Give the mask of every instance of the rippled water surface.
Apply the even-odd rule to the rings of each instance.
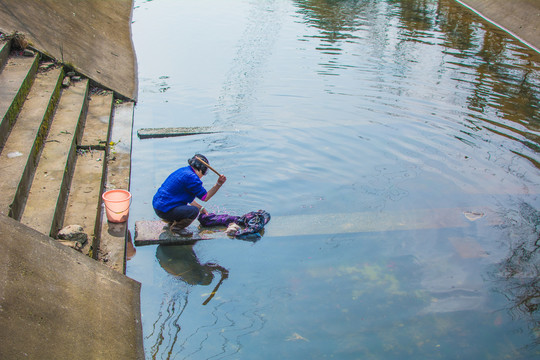
[[[130,228],[136,220],[157,219],[151,207],[152,196],[169,173],[181,166],[195,153],[203,153],[229,180],[208,205],[209,210],[239,215],[262,208],[273,215],[261,240],[255,243],[226,238],[173,247],[139,246],[127,265],[127,274],[142,283],[141,297],[146,358],[150,359],[532,359],[540,356],[539,276],[540,218],[540,56],[450,0],[158,0],[138,1],[134,12],[133,35],[139,65],[139,99],[135,115],[131,189],[134,196],[130,214]],[[176,138],[138,139],[135,131],[139,128],[209,126],[217,133]],[[212,172],[202,180],[209,189],[217,179]]]

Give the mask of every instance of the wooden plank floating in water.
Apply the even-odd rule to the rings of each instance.
[[[189,226],[188,230],[193,232],[192,237],[187,237],[181,236],[169,230],[169,225],[160,220],[142,220],[135,222],[135,233],[134,242],[136,246],[166,244],[174,245],[175,244],[189,244],[195,241],[216,239],[223,238],[227,238],[224,227],[217,230],[215,228],[209,229],[201,229],[193,225]]]
[[[143,128],[138,130],[137,132],[139,139],[153,138],[174,137],[179,136],[183,136],[205,134],[210,134],[219,132],[217,131],[212,131],[210,127],[172,127],[170,128]]]

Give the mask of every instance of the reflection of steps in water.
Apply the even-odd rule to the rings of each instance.
[[[420,314],[439,313],[443,313],[474,310],[479,311],[481,310],[486,311],[485,305],[486,297],[484,293],[482,292],[470,290],[455,290],[441,293],[431,293],[432,298],[430,304],[420,312]]]
[[[294,236],[351,233],[413,230],[448,228],[467,227],[473,222],[486,226],[498,225],[501,219],[493,212],[485,208],[475,208],[472,212],[468,209],[456,208],[427,209],[405,211],[385,212],[376,213],[370,212],[340,213],[330,214],[297,215],[278,217],[273,217],[271,222],[267,226],[265,236]],[[471,220],[471,213],[482,214],[483,216],[478,215]]]
[[[467,261],[448,254],[448,256],[435,256],[425,260],[422,265],[423,269],[423,273],[421,283],[422,290],[428,293],[430,300],[429,304],[419,312],[420,314],[439,313],[443,313],[474,310],[479,311],[487,311],[486,303],[487,297],[482,277],[475,271]]]
[[[261,80],[265,65],[270,56],[281,29],[281,23],[285,13],[280,10],[280,2],[272,1],[255,1],[252,5],[248,22],[237,46],[237,53],[225,80],[216,107],[216,124],[222,124],[231,121],[237,122],[239,115],[249,116],[251,104],[256,98],[256,84]]]
[[[464,259],[479,258],[487,257],[489,255],[476,240],[471,237],[450,237],[448,239],[453,246],[460,257]]]

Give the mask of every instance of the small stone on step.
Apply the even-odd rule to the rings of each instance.
[[[75,241],[81,244],[85,244],[88,240],[88,236],[85,232],[81,225],[68,225],[61,229],[58,234],[58,239],[64,240]]]
[[[50,62],[45,62],[41,64],[40,65],[40,70],[47,70],[53,67],[54,65],[54,63]]]

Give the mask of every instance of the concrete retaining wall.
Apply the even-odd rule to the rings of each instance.
[[[456,0],[495,24],[509,32],[540,53],[540,0]]]

